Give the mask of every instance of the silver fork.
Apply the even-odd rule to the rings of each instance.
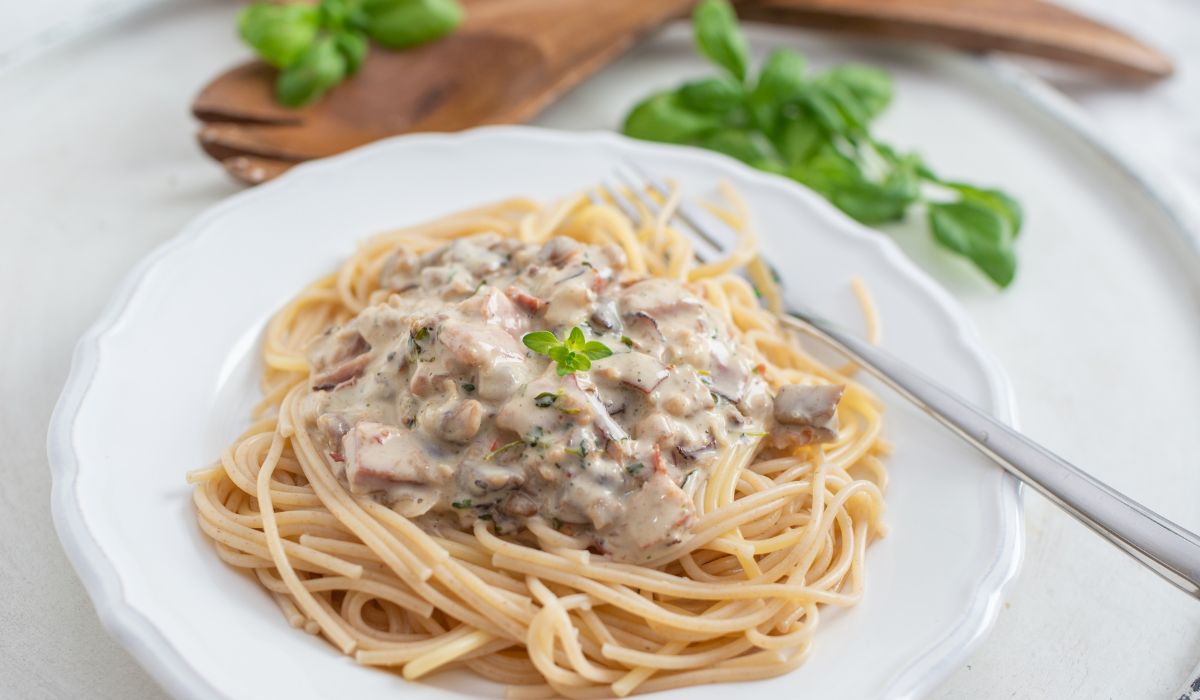
[[[1053,453],[981,411],[890,354],[840,330],[806,311],[791,309],[778,317],[784,326],[817,339],[840,352],[914,404],[966,442],[1128,554],[1188,594],[1200,599],[1200,537],[1119,493]],[[636,222],[640,212],[632,197],[655,216],[662,210],[647,189],[666,197],[669,189],[662,181],[631,164],[614,174],[632,195],[603,183],[591,196],[595,202],[605,195]],[[726,250],[733,231],[702,209],[682,201],[671,219],[682,224],[681,229],[690,233],[699,260],[711,259]]]

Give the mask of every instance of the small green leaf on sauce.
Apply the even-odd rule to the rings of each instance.
[[[577,371],[586,371],[591,368],[592,360],[598,360],[610,356],[613,351],[599,341],[587,341],[581,328],[577,326],[570,331],[565,340],[561,341],[551,331],[538,331],[525,334],[522,338],[522,342],[533,351],[547,356],[555,363],[558,376],[564,376]]]
[[[591,360],[597,360],[612,356],[612,351],[605,345],[598,341],[588,341],[583,347],[583,353]]]
[[[530,349],[540,354],[548,354],[552,348],[562,345],[557,337],[550,331],[538,331],[525,334],[522,338],[522,342]]]
[[[455,501],[451,504],[453,508],[460,509],[466,509],[472,507],[472,499],[462,499],[464,500]]]
[[[413,338],[418,341],[421,341],[427,338],[429,334],[429,327],[422,327],[414,334]]]
[[[470,393],[474,392],[476,388],[475,384],[469,382],[462,384],[462,388],[466,393]]]
[[[552,406],[559,396],[559,393],[547,392],[540,392],[534,399],[535,405],[541,408],[546,408]]]
[[[636,462],[626,466],[626,471],[631,475],[635,475],[641,472],[644,466],[641,462]]]
[[[767,436],[768,432],[763,432],[743,432],[742,435],[748,437],[753,437],[758,438]]]
[[[628,347],[632,349],[634,342],[630,337],[626,335],[621,335],[621,342]]]

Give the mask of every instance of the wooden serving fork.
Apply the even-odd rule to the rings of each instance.
[[[695,0],[467,0],[467,20],[452,35],[424,46],[398,52],[373,49],[357,75],[334,88],[321,101],[299,110],[278,105],[273,92],[274,69],[258,60],[238,66],[209,83],[193,102],[192,112],[204,122],[198,135],[202,148],[240,179],[253,184],[273,177],[297,162],[329,155],[390,135],[415,131],[455,131],[479,125],[522,122],[635,44],[642,35],[687,12]]]

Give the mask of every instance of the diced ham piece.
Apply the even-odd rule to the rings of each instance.
[[[637,562],[657,556],[664,548],[682,541],[694,517],[694,507],[686,493],[674,483],[665,470],[655,469],[653,475],[644,482],[640,490],[625,498],[625,520],[619,527],[619,538],[607,538],[609,545],[620,543],[624,546],[613,551],[624,561]]]
[[[456,360],[463,365],[482,367],[494,362],[500,358],[521,359],[524,354],[522,347],[513,336],[501,329],[494,326],[456,321],[447,321],[438,328],[438,342],[448,349]]]
[[[352,493],[361,494],[383,492],[392,500],[407,500],[405,514],[411,516],[417,511],[423,512],[434,505],[435,500],[431,491],[453,474],[452,468],[438,460],[425,449],[425,440],[413,431],[370,421],[361,421],[343,437],[343,452],[346,462],[346,477]],[[422,500],[419,495],[426,493],[432,495]]]
[[[312,390],[317,391],[323,391],[334,390],[354,382],[364,371],[371,359],[370,354],[363,354],[346,361],[326,371],[316,375],[312,379]]]
[[[308,350],[308,358],[310,363],[315,370],[322,372],[333,366],[341,364],[348,360],[368,352],[372,347],[359,331],[353,328],[339,328],[335,327],[313,340]]]
[[[460,307],[468,317],[476,317],[482,319],[486,324],[496,326],[513,335],[519,334],[527,328],[527,318],[510,296],[495,289],[488,288],[461,303]]]
[[[536,314],[545,306],[545,301],[530,294],[524,290],[518,287],[510,285],[504,292],[507,297],[514,303],[532,314]]]

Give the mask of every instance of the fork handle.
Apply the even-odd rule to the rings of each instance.
[[[871,374],[925,411],[932,417],[1015,476],[1168,581],[1194,597],[1200,598],[1200,537],[1128,498],[1002,423],[980,411],[895,357],[861,340],[797,314],[780,316],[787,327],[818,338],[857,362]]]

